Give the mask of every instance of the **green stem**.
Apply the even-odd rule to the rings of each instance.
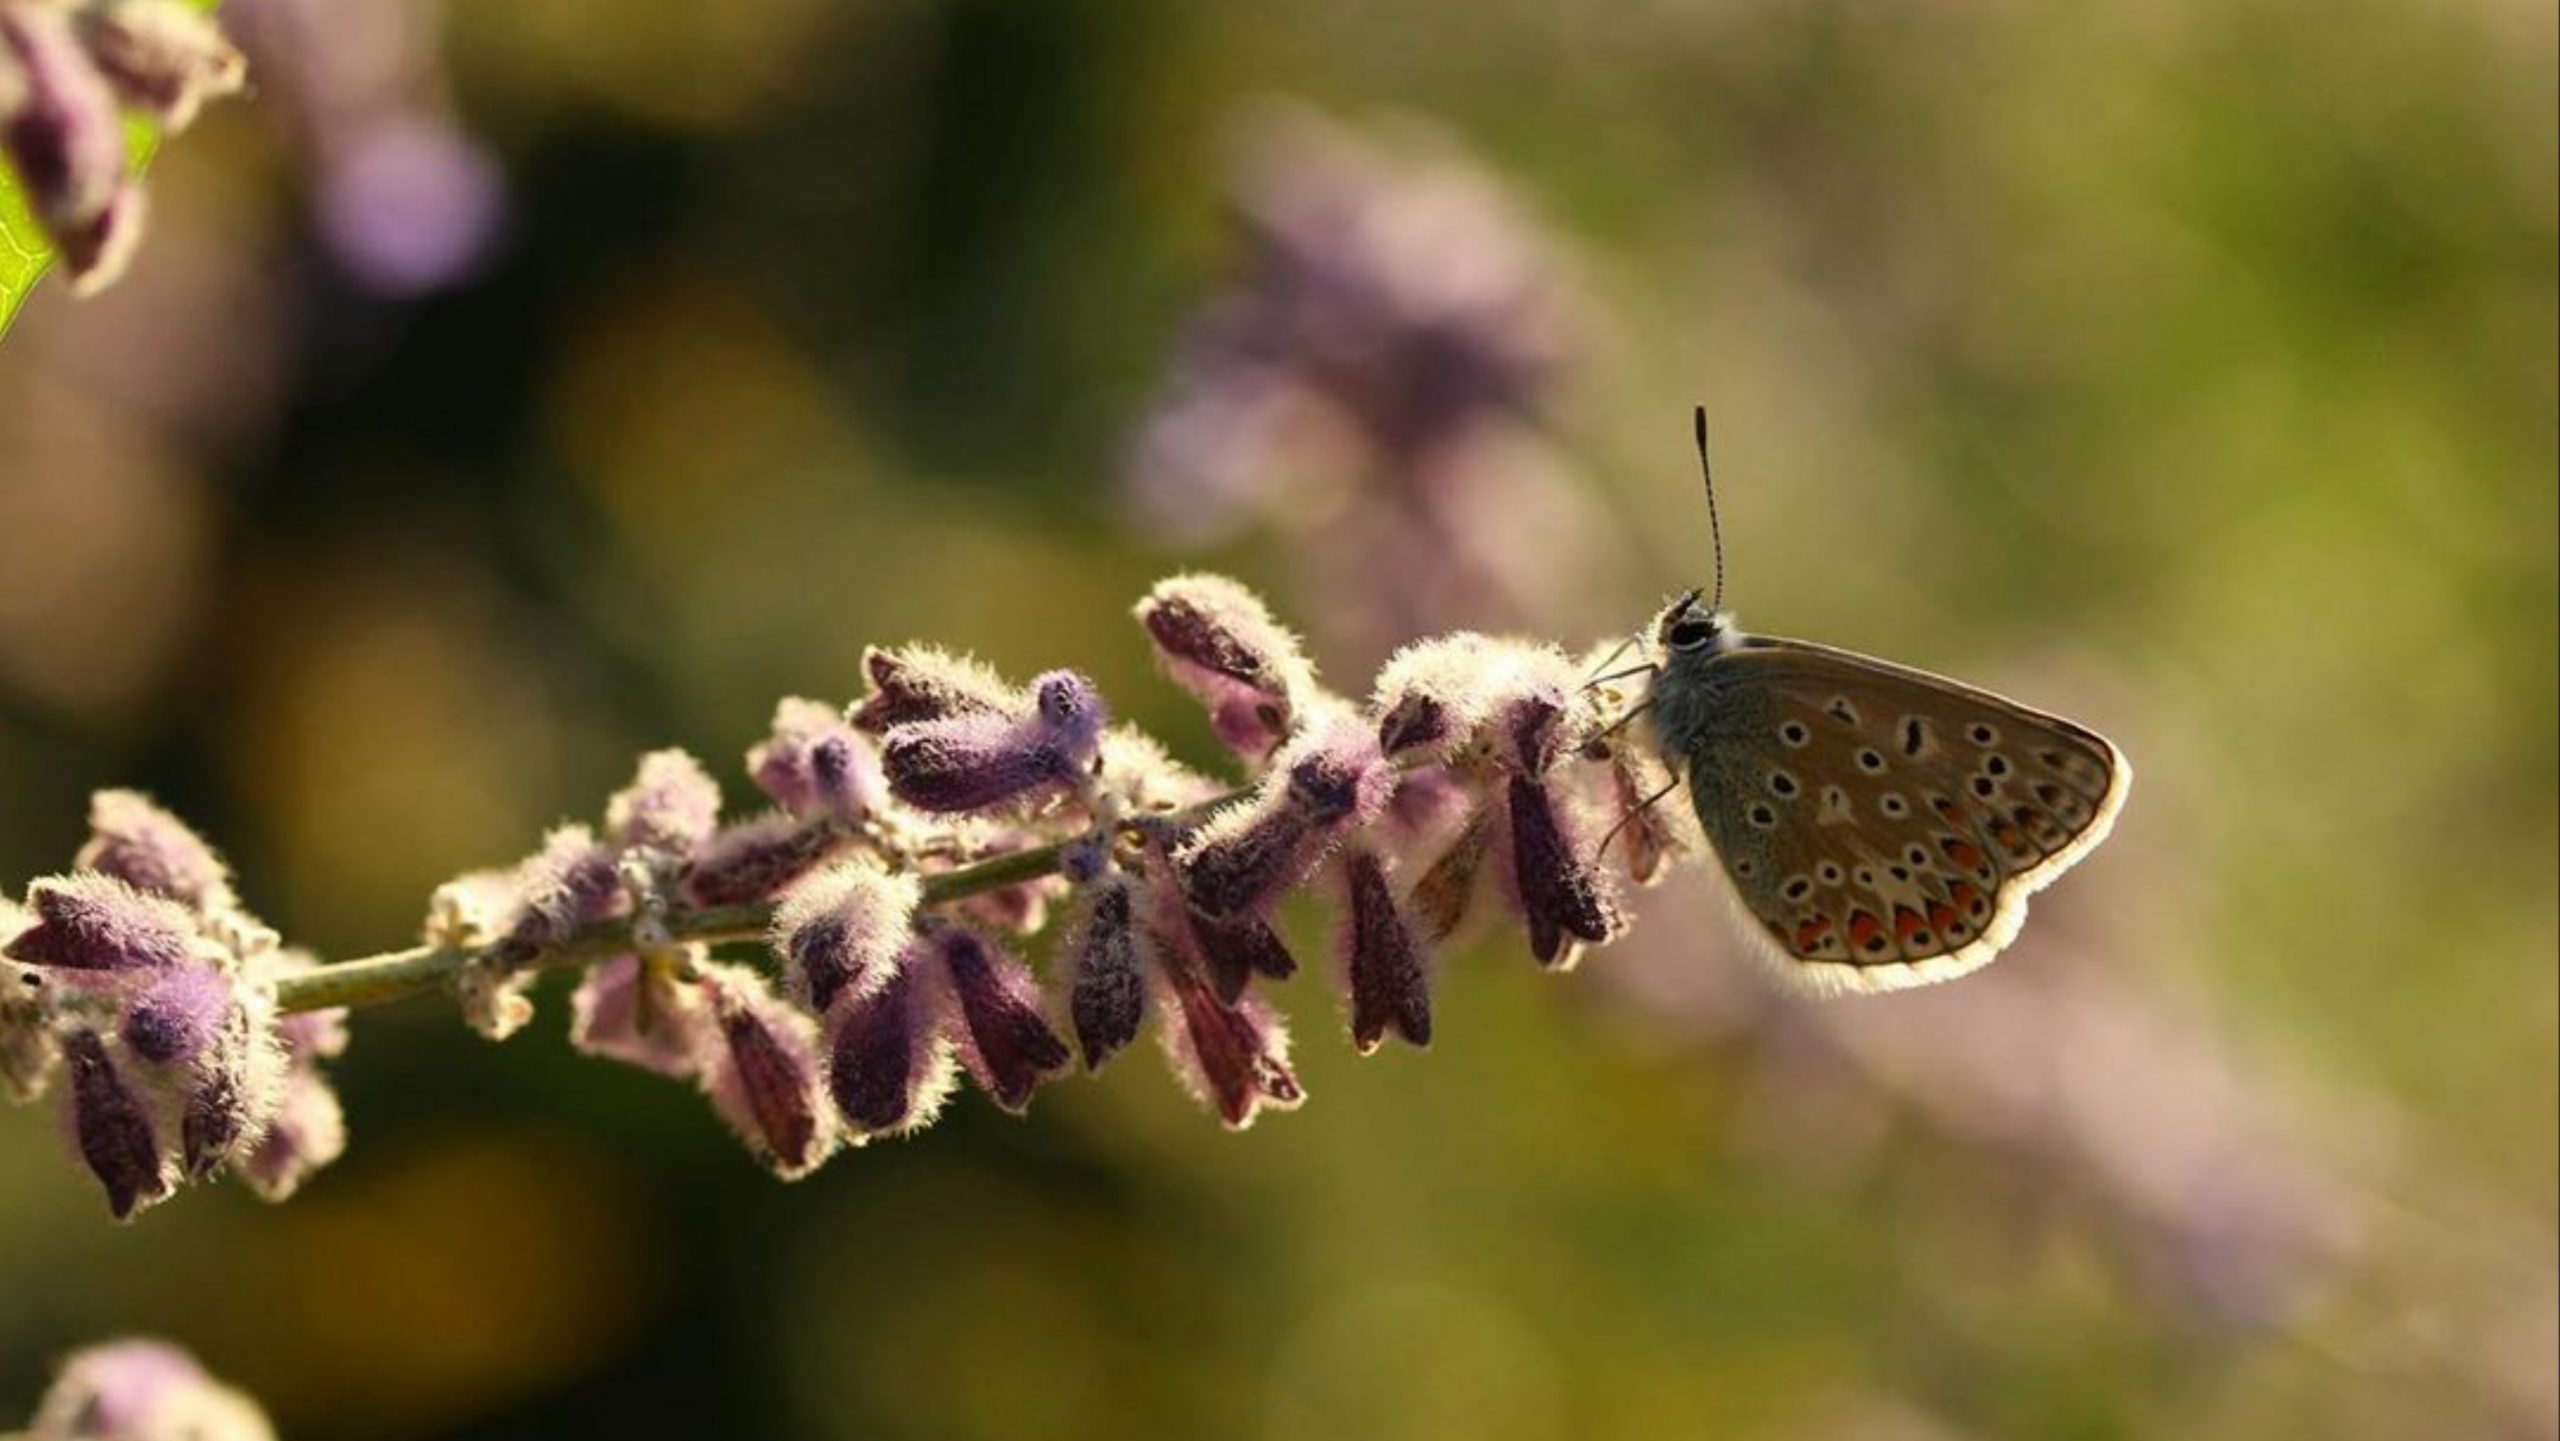
[[[281,980],[278,987],[278,1008],[285,1013],[382,1004],[447,989],[476,953],[454,946],[424,945],[325,965]],[[1067,843],[1062,841],[998,856],[922,878],[922,901],[928,905],[943,904],[1057,874]],[[666,918],[666,937],[677,943],[729,944],[763,940],[771,926],[772,908],[768,903],[683,911]],[[634,949],[631,919],[623,918],[590,927],[545,950],[528,964],[534,968],[582,966]],[[1251,792],[1240,789],[1162,819],[1182,824],[1195,820]]]

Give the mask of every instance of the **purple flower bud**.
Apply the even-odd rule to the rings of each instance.
[[[909,804],[936,813],[962,813],[1033,801],[1075,785],[1091,772],[1108,712],[1091,682],[1071,672],[1056,670],[1037,679],[1029,713],[1013,715],[973,712],[899,726],[886,737],[883,762],[892,793]]]
[[[99,70],[130,103],[150,110],[171,133],[187,127],[203,101],[237,92],[245,81],[245,61],[208,16],[176,0],[107,0],[86,6],[74,15],[80,38]]]
[[[58,1065],[60,1052],[46,1018],[42,977],[36,970],[0,960],[0,1096],[21,1104],[42,1095]],[[4,932],[15,907],[0,899],[0,932]]]
[[[164,1153],[147,1107],[122,1076],[103,1039],[94,1031],[81,1028],[64,1039],[64,1053],[68,1064],[71,1126],[75,1147],[105,1189],[113,1217],[123,1221],[169,1195],[175,1187],[175,1169]]]
[[[1564,942],[1567,936],[1595,944],[1607,942],[1623,929],[1623,917],[1605,877],[1581,852],[1553,795],[1546,785],[1516,774],[1509,781],[1506,815],[1512,838],[1513,880],[1517,898],[1529,927],[1533,954],[1543,965],[1570,964],[1571,955]]]
[[[980,935],[958,926],[935,926],[927,941],[942,970],[952,1008],[946,1030],[958,1041],[960,1060],[977,1084],[1002,1108],[1017,1113],[1024,1111],[1039,1084],[1067,1067],[1072,1055],[1044,1018],[1038,989],[1028,970]]]
[[[95,872],[40,879],[30,888],[29,903],[39,922],[10,941],[7,954],[21,962],[70,970],[125,971],[180,967],[192,963],[196,927],[187,912],[172,902],[137,891],[123,881]]]
[[[1373,1052],[1391,1028],[1414,1046],[1427,1046],[1432,1038],[1429,982],[1421,946],[1395,898],[1382,863],[1374,853],[1362,848],[1349,854],[1344,869],[1347,894],[1341,940],[1352,1003],[1352,1033],[1355,1047],[1363,1054]]]
[[[941,1035],[931,998],[915,974],[919,959],[913,951],[879,991],[839,1006],[829,1017],[830,1092],[844,1121],[864,1135],[897,1134],[929,1125],[957,1079],[952,1047]]]
[[[1277,981],[1294,975],[1298,965],[1278,933],[1266,922],[1249,912],[1222,919],[1193,913],[1188,920],[1214,994],[1223,1004],[1232,1005],[1243,995],[1251,979],[1258,975]]]
[[[1396,779],[1365,724],[1339,713],[1307,727],[1274,760],[1272,771],[1256,796],[1213,817],[1177,856],[1177,866],[1193,906],[1206,916],[1225,917],[1263,909],[1305,876],[1338,835],[1374,821],[1388,801]]]
[[[1409,753],[1438,756],[1465,741],[1480,722],[1501,667],[1499,644],[1468,631],[1411,643],[1394,654],[1378,673],[1371,707],[1378,716],[1378,739],[1385,754],[1401,757]]]
[[[1170,677],[1209,707],[1218,738],[1239,754],[1259,761],[1289,737],[1301,701],[1313,691],[1314,676],[1296,637],[1276,623],[1260,599],[1234,581],[1214,575],[1191,574],[1160,581],[1136,609]]]
[[[1248,997],[1235,1007],[1220,1003],[1198,970],[1183,957],[1169,953],[1158,970],[1181,1024],[1161,1028],[1167,1049],[1188,1089],[1234,1130],[1248,1127],[1262,1108],[1291,1109],[1304,1102],[1304,1091],[1287,1063],[1287,1035],[1274,1014],[1256,998]]]
[[[125,148],[114,97],[72,30],[66,7],[12,5],[0,8],[0,66],[14,83],[0,98],[13,102],[0,115],[0,147],[5,147],[35,215],[59,244],[94,230],[124,187]]]
[[[262,1094],[253,1092],[251,1079],[239,1066],[215,1065],[206,1067],[190,1078],[180,1095],[180,1162],[182,1174],[191,1181],[207,1178],[233,1157],[242,1144],[270,1118],[261,1114],[280,1098],[272,1087]]]
[[[211,966],[199,963],[169,968],[156,974],[137,992],[127,1006],[119,1026],[122,1039],[140,1057],[159,1066],[196,1059],[219,1038],[234,1006],[233,988],[228,978]]]
[[[781,812],[769,812],[723,827],[704,844],[683,874],[682,888],[687,901],[702,907],[748,904],[767,900],[822,863],[840,841],[823,822],[805,823]]]
[[[681,749],[663,749],[643,756],[633,783],[612,797],[606,812],[606,839],[614,846],[680,857],[688,855],[710,837],[715,829],[721,800],[718,786],[695,759]]]
[[[517,908],[503,935],[491,949],[490,959],[502,972],[522,965],[585,926],[607,919],[621,910],[625,902],[613,848],[598,841],[584,825],[558,826],[546,836],[541,850],[521,863],[516,873]]]
[[[188,1354],[164,1342],[129,1338],[87,1348],[68,1357],[38,1406],[24,1441],[255,1441],[276,1441],[272,1426],[252,1400],[212,1379]]]
[[[572,998],[571,1044],[580,1051],[677,1078],[696,1075],[714,1034],[713,1017],[700,985],[678,979],[634,954],[623,954],[588,968]]]
[[[747,765],[759,788],[786,810],[800,817],[827,816],[845,825],[856,825],[886,802],[888,791],[876,751],[831,706],[801,698],[787,698],[778,704],[769,738],[747,752]]]
[[[1062,946],[1071,974],[1070,1014],[1087,1070],[1098,1070],[1105,1060],[1136,1038],[1147,1005],[1130,882],[1117,876],[1099,881],[1088,889],[1082,913]]]
[[[93,794],[88,817],[92,835],[75,859],[75,868],[110,875],[145,893],[161,896],[201,913],[233,904],[230,873],[222,861],[191,828],[138,792],[107,789]]]
[[[1021,709],[1022,697],[981,662],[918,644],[894,650],[871,648],[864,653],[863,666],[874,687],[872,694],[854,706],[847,719],[858,729],[878,736],[896,726],[972,714],[1005,715]]]
[[[289,1199],[310,1176],[342,1155],[346,1142],[344,1113],[334,1090],[315,1068],[297,1064],[288,1071],[278,1107],[263,1134],[239,1160],[237,1170],[244,1182],[260,1197],[273,1203]]]
[[[825,1014],[844,996],[865,994],[887,981],[908,942],[922,891],[918,878],[908,873],[891,874],[869,856],[840,860],[793,886],[777,908],[771,933],[773,949],[784,959],[783,976],[790,996],[812,1013]]]
[[[786,1181],[806,1175],[829,1155],[839,1137],[824,1089],[816,1024],[805,1014],[773,995],[757,973],[737,966],[705,965],[701,969],[712,995],[721,1044],[710,1048],[702,1083],[716,1110],[760,1158]]]

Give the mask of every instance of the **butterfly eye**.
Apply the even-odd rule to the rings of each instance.
[[[1666,630],[1665,639],[1673,649],[1683,651],[1695,650],[1709,643],[1721,628],[1715,620],[1704,617],[1689,617],[1675,621]]]

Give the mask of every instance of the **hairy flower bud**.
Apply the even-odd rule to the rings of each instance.
[[[577,1050],[676,1078],[694,1077],[712,1040],[713,1024],[709,1003],[698,984],[682,981],[636,954],[622,954],[588,968],[572,997],[571,1043]]]
[[[265,1201],[280,1202],[290,1198],[311,1175],[342,1156],[347,1141],[343,1110],[333,1087],[312,1066],[298,1062],[287,1073],[275,1113],[263,1133],[236,1162],[240,1178]]]
[[[663,749],[643,756],[634,781],[611,798],[606,812],[605,837],[614,846],[679,857],[688,855],[710,837],[716,827],[720,803],[719,787],[694,757],[679,749]]]
[[[95,0],[75,13],[74,21],[87,52],[107,79],[129,102],[151,111],[171,133],[186,128],[204,101],[237,92],[245,81],[246,63],[208,16],[177,0]]]
[[[1356,1049],[1365,1055],[1375,1050],[1390,1028],[1415,1046],[1427,1046],[1431,1038],[1430,990],[1422,947],[1394,895],[1383,865],[1374,853],[1361,848],[1350,853],[1344,866],[1345,902],[1340,943],[1352,1002],[1352,1035]]]
[[[172,1193],[176,1183],[176,1169],[157,1135],[148,1106],[123,1074],[106,1041],[95,1031],[80,1028],[65,1037],[71,1132],[76,1149],[103,1187],[113,1216],[124,1221]]]
[[[868,856],[843,859],[795,884],[777,907],[771,933],[773,950],[783,959],[783,978],[791,998],[813,1013],[824,1014],[844,996],[866,994],[887,981],[908,941],[922,886],[912,873],[890,873]]]
[[[1374,821],[1388,801],[1396,777],[1365,724],[1346,714],[1336,714],[1307,727],[1274,760],[1270,773],[1256,796],[1213,817],[1177,855],[1177,866],[1190,901],[1204,916],[1225,917],[1265,908],[1284,891],[1300,881],[1338,836]]]
[[[812,1019],[772,994],[759,974],[741,967],[707,964],[700,968],[711,994],[721,1044],[710,1048],[701,1082],[715,1109],[756,1155],[784,1179],[797,1179],[815,1169],[832,1151],[839,1136],[823,1083],[817,1028]]]
[[[896,726],[969,714],[1005,715],[1021,709],[1024,698],[981,662],[922,644],[893,649],[868,648],[861,662],[874,690],[852,708],[847,719],[858,729],[878,736]]]
[[[253,1400],[211,1378],[187,1353],[164,1342],[129,1338],[90,1347],[67,1357],[37,1408],[23,1441],[276,1441],[273,1427]]]
[[[794,697],[779,702],[768,738],[749,750],[746,763],[758,787],[780,807],[802,818],[826,816],[848,826],[860,823],[887,800],[886,781],[874,748],[835,709],[817,701]]]
[[[1257,596],[1234,581],[1215,575],[1189,574],[1160,581],[1135,608],[1169,676],[1208,706],[1219,739],[1239,754],[1259,761],[1288,738],[1301,704],[1314,690],[1314,676],[1296,637],[1280,626]]]
[[[7,954],[21,962],[69,970],[122,972],[177,967],[193,963],[196,926],[187,912],[171,901],[139,892],[123,881],[93,871],[37,880],[29,890],[29,905],[38,921],[9,942]]]
[[[142,892],[175,901],[201,914],[234,904],[229,870],[211,847],[187,825],[140,793],[128,790],[103,790],[92,795],[89,814],[91,837],[75,858],[75,868],[116,877]]]
[[[1298,965],[1275,928],[1249,911],[1222,918],[1192,913],[1188,920],[1214,993],[1223,1004],[1233,1005],[1244,993],[1253,977],[1261,976],[1278,982],[1295,974]]]
[[[1577,671],[1560,650],[1544,644],[1462,632],[1415,643],[1398,652],[1381,671],[1373,695],[1380,742],[1389,755],[1440,760],[1470,746],[1498,765],[1535,774],[1545,771],[1571,738],[1564,724],[1578,690]]]
[[[973,712],[897,726],[886,738],[883,763],[894,796],[930,813],[963,813],[1026,803],[1075,786],[1092,771],[1108,713],[1092,682],[1072,672],[1055,670],[1036,679],[1030,709],[1012,714]]]
[[[1304,1101],[1304,1091],[1287,1062],[1287,1034],[1274,1013],[1252,996],[1232,1006],[1220,1002],[1187,958],[1170,958],[1157,969],[1171,1002],[1166,1009],[1181,1022],[1159,1028],[1169,1056],[1187,1088],[1231,1129],[1247,1128],[1262,1109],[1293,1109]]]
[[[1044,1018],[1037,987],[1028,970],[985,938],[960,926],[935,926],[928,938],[928,946],[941,969],[949,1007],[945,1027],[957,1044],[961,1062],[978,1085],[1002,1108],[1017,1113],[1024,1111],[1039,1085],[1068,1066],[1072,1055]]]
[[[1608,881],[1577,844],[1555,796],[1546,785],[1517,774],[1509,781],[1505,814],[1512,841],[1512,878],[1515,894],[1529,928],[1532,952],[1543,965],[1569,965],[1573,956],[1565,943],[1567,937],[1596,944],[1608,942],[1624,927],[1624,919]]]
[[[844,1121],[863,1135],[899,1134],[929,1125],[954,1086],[957,1072],[952,1044],[942,1035],[931,995],[919,979],[913,951],[880,990],[851,1000],[831,1012],[828,1019],[829,1091]]]
[[[566,825],[547,833],[541,850],[521,863],[516,873],[516,911],[490,955],[501,970],[522,965],[583,927],[617,914],[624,901],[613,847],[599,841],[584,825]]]
[[[136,1055],[158,1066],[195,1060],[219,1039],[233,1006],[233,989],[228,978],[209,965],[191,964],[166,969],[153,976],[129,1001],[120,1024],[120,1036]]]
[[[707,907],[746,904],[768,900],[823,862],[839,840],[823,822],[803,822],[783,812],[768,812],[721,828],[701,847],[682,876],[681,889],[691,904]]]
[[[1071,980],[1069,1012],[1087,1070],[1098,1070],[1105,1060],[1135,1039],[1145,1015],[1146,993],[1131,884],[1124,876],[1101,879],[1086,890],[1080,911],[1062,947]]]
[[[108,247],[103,232],[120,195],[127,193],[124,141],[113,93],[78,41],[67,7],[17,4],[0,8],[0,80],[0,97],[12,102],[0,114],[0,144],[12,161],[31,209],[79,276],[104,264]]]

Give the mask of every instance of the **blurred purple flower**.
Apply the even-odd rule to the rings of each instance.
[[[126,1339],[88,1347],[65,1359],[24,1434],[25,1441],[276,1441],[271,1424],[253,1401],[210,1377],[187,1353],[167,1343],[148,1339]]]

